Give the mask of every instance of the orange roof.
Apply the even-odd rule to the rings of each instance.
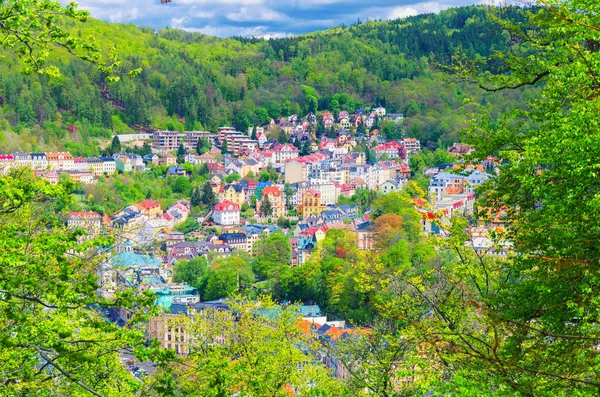
[[[331,335],[331,339],[334,340],[336,340],[346,332],[334,327],[332,327],[326,331],[325,334],[327,335]]]
[[[312,323],[308,321],[303,319],[298,319],[300,320],[297,320],[295,325],[298,326],[298,327],[302,333],[306,335],[310,334],[311,329],[313,325]]]
[[[268,195],[281,196],[281,192],[279,188],[275,186],[266,186],[262,191],[262,195]]]

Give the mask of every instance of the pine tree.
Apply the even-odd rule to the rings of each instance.
[[[207,181],[202,187],[201,199],[201,203],[206,207],[210,208],[216,204],[216,198],[211,186]]]
[[[193,190],[190,201],[192,207],[195,207],[200,205],[202,201],[202,192],[199,186]]]
[[[254,126],[253,127],[251,135],[251,139],[255,140],[259,139],[257,137],[257,129],[256,125]]]
[[[183,145],[184,144],[180,144],[177,153],[177,160],[179,164],[182,164],[184,161],[184,157],[186,153],[186,151]]]
[[[121,151],[121,144],[118,136],[116,135],[115,135],[112,141],[110,148],[110,154],[120,153]]]
[[[221,146],[221,153],[223,154],[227,154],[228,152],[228,144],[227,139],[224,139]]]
[[[261,204],[261,208],[260,211],[263,216],[269,216],[273,214],[273,210],[272,205],[268,197],[266,195]]]

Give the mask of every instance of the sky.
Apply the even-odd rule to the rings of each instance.
[[[284,1],[266,0],[174,0],[167,4],[161,4],[159,0],[78,0],[80,8],[90,11],[92,17],[116,23],[129,23],[157,28],[171,27],[221,37],[239,36],[274,37],[283,37],[320,30],[343,24],[348,25],[359,20],[385,20],[425,13],[437,12],[450,7],[480,3],[489,3],[490,0],[436,0],[423,2],[418,0],[291,0]]]

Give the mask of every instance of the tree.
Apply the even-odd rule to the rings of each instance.
[[[212,147],[212,144],[210,143],[209,139],[204,137],[200,137],[197,143],[196,150],[199,156],[206,153],[209,152]]]
[[[210,269],[205,257],[201,255],[201,257],[194,258],[188,261],[186,260],[178,261],[173,268],[173,282],[178,283],[185,283],[197,289],[198,292],[202,295],[207,282],[208,275]]]
[[[241,180],[241,176],[240,175],[236,173],[233,173],[229,175],[225,178],[225,182],[228,183],[230,183],[235,182]]]
[[[223,141],[221,147],[221,153],[223,154],[227,154],[228,152],[228,144],[227,139],[223,139]]]
[[[96,64],[100,71],[109,74],[108,81],[119,81],[118,76],[110,76],[119,63],[113,53],[106,56],[90,37],[81,37],[70,33],[66,27],[66,21],[87,22],[90,12],[83,10],[77,10],[75,2],[64,7],[58,2],[51,0],[38,1],[34,0],[16,1],[10,0],[3,3],[0,12],[0,31],[4,37],[3,46],[10,48],[15,48],[15,52],[23,64],[23,71],[27,74],[39,73],[52,77],[60,76],[60,70],[55,65],[47,66],[54,46],[63,48],[76,57],[92,63]],[[140,69],[130,71],[131,75],[139,74]]]
[[[506,40],[513,44],[511,51],[498,51],[487,57],[470,59],[463,54],[447,70],[491,93],[519,89],[527,93],[540,84],[541,97],[529,101],[526,108],[498,113],[498,109],[477,106],[478,117],[471,125],[464,140],[476,149],[470,159],[481,161],[490,156],[503,159],[498,175],[482,187],[479,216],[489,220],[501,211],[505,216],[503,230],[491,231],[491,244],[498,250],[514,247],[515,254],[504,259],[476,252],[470,245],[474,238],[465,219],[455,219],[445,227],[448,237],[437,250],[445,255],[439,264],[432,263],[424,273],[415,266],[398,287],[395,303],[387,307],[390,317],[402,321],[413,321],[406,311],[397,316],[390,313],[401,307],[430,307],[426,328],[414,327],[411,335],[421,341],[430,340],[423,353],[442,364],[431,380],[438,378],[437,390],[465,394],[478,390],[478,394],[535,396],[540,395],[595,395],[600,387],[597,358],[599,312],[596,303],[600,297],[600,278],[595,270],[600,256],[597,240],[600,230],[599,184],[596,164],[600,162],[600,140],[598,124],[600,85],[597,81],[600,64],[598,14],[600,7],[596,1],[539,1],[539,8],[526,11],[518,23],[504,17],[511,11],[499,8],[492,20],[504,27]]]
[[[180,143],[180,144],[177,151],[177,160],[178,164],[182,164],[184,161],[184,157],[186,153],[186,149],[184,147],[182,143]]]
[[[272,205],[268,197],[269,196],[265,196],[262,201],[260,209],[260,212],[263,217],[267,217],[273,214],[273,210]]]
[[[2,380],[0,394],[5,395],[33,394],[40,393],[48,395],[133,395],[135,381],[119,362],[119,351],[132,348],[141,354],[145,342],[142,333],[138,331],[144,319],[140,311],[151,307],[155,298],[145,294],[137,296],[130,291],[117,292],[113,301],[98,297],[96,291],[99,287],[95,274],[100,257],[96,255],[95,247],[111,245],[113,239],[109,237],[94,238],[80,245],[78,241],[85,231],[65,227],[62,218],[73,204],[68,193],[73,189],[73,183],[65,182],[54,185],[35,177],[29,169],[13,169],[6,175],[0,176],[0,241],[3,248],[0,252],[2,267],[0,281],[0,320],[3,325],[0,331],[0,356],[2,360]],[[107,321],[99,307],[113,308],[117,305],[131,310],[132,318],[122,327]]]
[[[202,185],[201,197],[201,201],[202,205],[206,208],[212,209],[212,208],[216,203],[216,197],[210,183],[206,182]]]
[[[200,206],[202,202],[202,192],[200,186],[197,186],[193,191],[190,199],[190,203],[192,207]]]
[[[306,333],[299,326],[299,309],[297,305],[279,306],[265,296],[249,302],[237,295],[223,302],[229,307],[229,311],[206,309],[203,313],[169,323],[173,327],[182,327],[188,336],[190,353],[186,358],[189,364],[173,366],[172,370],[178,381],[173,386],[175,395],[192,395],[201,389],[203,394],[218,395],[276,396],[283,397],[292,394],[306,396],[348,396],[347,391],[340,381],[330,376],[329,372],[316,356],[319,347],[311,333]]]
[[[274,233],[260,240],[255,245],[255,253],[256,255],[253,260],[253,270],[255,274],[263,279],[270,277],[274,268],[280,265],[287,266],[291,261],[291,251],[289,239],[288,237],[281,233]]]
[[[258,139],[257,134],[257,128],[255,124],[252,129],[251,138],[252,140],[256,140]]]
[[[249,263],[243,257],[236,255],[232,255],[226,258],[221,258],[212,263],[213,270],[209,273],[205,293],[205,300],[213,300],[232,296],[248,289],[254,281],[254,274]]]
[[[286,207],[290,210],[293,209],[292,198],[296,191],[295,190],[292,186],[291,184],[287,183],[285,185],[284,183],[284,188],[283,192],[285,196],[286,203]]]
[[[184,176],[178,176],[175,180],[172,186],[172,188],[173,192],[187,195],[189,192],[191,185],[191,184],[188,178]]]
[[[198,169],[198,173],[199,175],[208,176],[210,175],[210,171],[207,163],[202,163]]]
[[[308,140],[307,140],[302,143],[299,154],[301,156],[306,156],[310,154],[311,154],[312,150],[311,146],[311,142]]]
[[[111,154],[120,153],[121,151],[121,144],[118,136],[116,135],[115,135],[112,140],[110,150]]]

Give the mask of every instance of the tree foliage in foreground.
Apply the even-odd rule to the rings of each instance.
[[[157,376],[173,376],[178,380],[173,389],[177,395],[227,396],[232,395],[265,396],[277,396],[286,397],[290,395],[333,397],[348,395],[345,387],[331,376],[330,372],[318,362],[318,358],[314,353],[320,348],[311,335],[303,332],[297,323],[300,317],[299,308],[293,305],[284,307],[275,305],[268,297],[260,297],[257,301],[245,302],[238,296],[226,301],[231,310],[223,311],[208,309],[191,316],[171,321],[170,326],[183,328],[189,340],[190,354],[178,365],[173,366]]]
[[[409,335],[419,341],[423,352],[443,365],[436,384],[429,387],[459,395],[485,390],[484,394],[498,396],[574,396],[597,395],[600,388],[599,276],[600,194],[599,172],[600,156],[600,101],[600,51],[600,4],[583,0],[540,0],[540,9],[529,12],[526,23],[515,23],[503,18],[501,9],[493,17],[512,38],[515,47],[511,53],[497,52],[489,59],[457,58],[457,64],[449,69],[460,78],[477,83],[485,90],[496,91],[542,84],[542,99],[529,101],[529,109],[498,113],[493,109],[482,108],[467,136],[468,140],[477,150],[474,157],[481,161],[491,155],[502,161],[499,175],[482,188],[479,217],[484,220],[505,211],[504,233],[493,232],[498,252],[508,242],[515,248],[515,255],[506,259],[478,253],[467,246],[472,239],[466,222],[456,221],[450,227],[450,238],[440,244],[439,253],[457,256],[453,261],[396,281],[397,297],[383,304],[389,316],[412,325]],[[410,316],[405,307],[428,307],[419,317]],[[435,374],[432,370],[428,381],[435,382]]]
[[[82,231],[66,229],[60,214],[70,201],[69,192],[72,187],[67,181],[55,186],[33,176],[30,170],[18,169],[0,177],[0,288],[0,395],[91,395],[115,396],[131,394],[138,386],[120,363],[118,352],[124,349],[143,350],[144,332],[139,323],[146,318],[145,313],[134,308],[151,306],[155,297],[144,294],[135,298],[128,290],[118,293],[115,301],[108,301],[95,296],[98,286],[95,274],[99,257],[90,257],[97,245],[110,245],[111,238],[98,238],[79,245]],[[106,307],[123,307],[133,310],[134,316],[122,329],[105,320],[99,305]]]

